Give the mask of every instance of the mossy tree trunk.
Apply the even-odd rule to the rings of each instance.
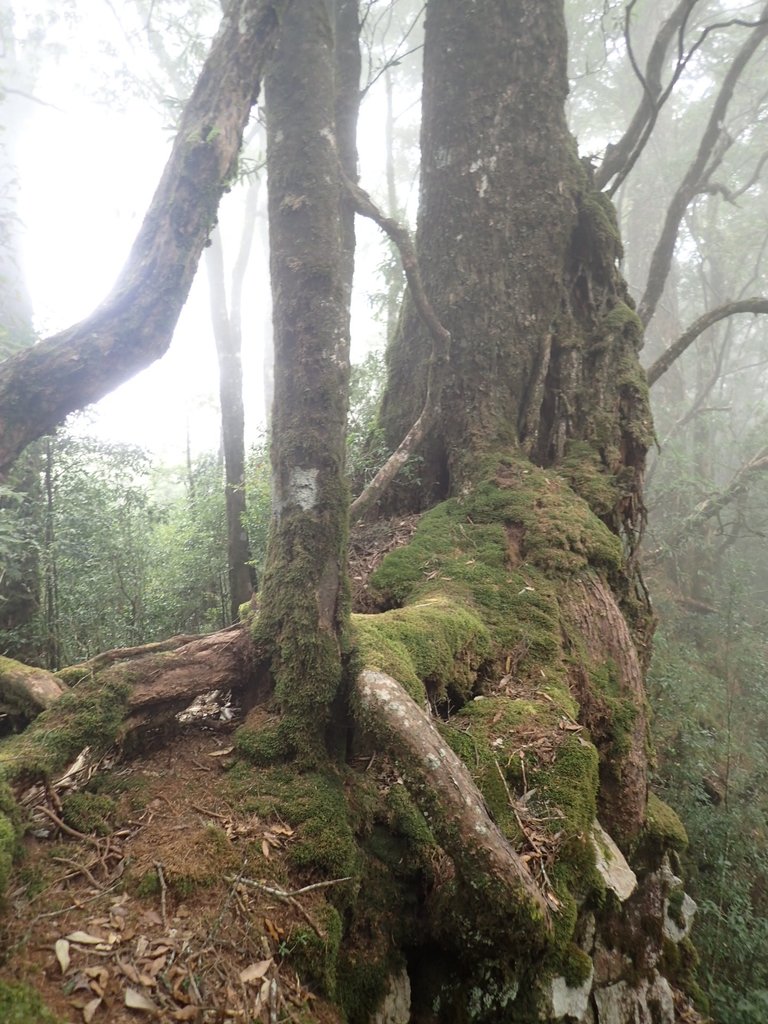
[[[645,388],[635,353],[642,333],[616,265],[622,252],[611,203],[592,187],[565,121],[567,40],[561,0],[526,1],[510,4],[487,0],[471,5],[449,1],[428,5],[424,68],[421,193],[417,242],[426,291],[452,338],[451,357],[444,370],[441,415],[426,452],[418,501],[424,503],[462,491],[478,453],[506,445],[523,450],[544,466],[560,461],[574,441],[586,439],[618,488],[611,509],[600,509],[614,524],[638,525],[639,478],[652,429]],[[389,378],[381,418],[390,443],[397,444],[422,408],[431,341],[415,311],[410,307],[389,353]]]
[[[349,290],[344,257],[350,240],[343,238],[335,122],[334,29],[326,0],[308,0],[291,6],[283,22],[276,56],[266,80],[268,135],[268,175],[275,362],[272,457],[273,513],[258,632],[273,651],[272,667],[287,737],[303,753],[320,750],[330,708],[341,681],[343,645],[349,611],[346,576],[347,511],[349,500],[344,474],[349,362]]]
[[[428,5],[425,36],[421,192],[416,242],[426,291],[451,337],[450,359],[442,363],[441,407],[416,471],[417,485],[402,485],[390,499],[401,510],[419,510],[442,498],[465,496],[489,467],[487,456],[516,453],[543,467],[557,468],[624,545],[626,558],[610,576],[609,589],[572,591],[561,582],[562,619],[574,622],[574,605],[597,613],[606,593],[614,592],[609,617],[618,615],[633,656],[621,657],[620,688],[636,707],[629,761],[619,771],[625,782],[619,786],[606,755],[611,807],[603,811],[627,837],[637,833],[645,812],[645,725],[642,672],[651,625],[650,613],[637,593],[633,554],[643,525],[642,480],[646,449],[654,437],[646,386],[637,355],[643,333],[618,267],[621,246],[612,204],[594,186],[565,123],[567,41],[562,0],[523,0],[514,4],[485,0],[472,4],[445,0]],[[391,445],[399,442],[422,408],[432,341],[410,303],[388,354],[388,381],[380,418]],[[607,631],[601,645],[586,641],[591,662],[616,658]],[[525,562],[525,529],[510,521]],[[568,525],[556,518],[551,523],[552,539]],[[630,613],[631,636],[617,607]]]

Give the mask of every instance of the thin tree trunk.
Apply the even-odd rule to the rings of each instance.
[[[309,0],[293,5],[283,21],[277,56],[266,81],[268,136],[268,176],[275,357],[275,396],[271,453],[273,512],[257,633],[272,652],[277,697],[293,744],[309,757],[317,756],[342,674],[342,644],[348,618],[346,559],[348,498],[344,470],[349,371],[349,293],[342,225],[338,157],[333,128],[336,121],[333,28],[325,0]]]

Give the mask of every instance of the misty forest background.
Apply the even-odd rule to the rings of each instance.
[[[766,47],[729,83],[732,60],[762,4],[694,1],[684,45],[675,38],[662,68],[651,67],[658,24],[679,5],[666,1],[621,3],[568,0],[571,38],[571,123],[585,159],[603,154],[631,119],[645,88],[660,107],[629,171],[612,184],[625,247],[624,275],[648,322],[643,361],[648,368],[703,315],[741,301],[743,310],[714,320],[651,387],[658,444],[647,473],[648,526],[643,543],[644,574],[659,620],[649,684],[656,752],[654,787],[682,816],[690,835],[686,886],[700,906],[694,938],[700,955],[699,982],[720,1024],[765,1021],[768,1007],[768,685],[765,632],[768,624],[768,449],[766,445],[768,353],[765,318],[768,235],[768,89]],[[136,445],[93,434],[85,413],[28,452],[0,493],[0,654],[55,670],[109,649],[225,627],[242,597],[229,566],[223,441],[203,451],[191,444],[177,462],[162,461]],[[116,5],[97,29],[89,22],[90,6],[70,0],[15,19],[13,5],[1,0],[0,128],[1,358],[34,341],[37,322],[24,279],[23,224],[16,211],[16,145],[49,97],[37,90],[47,68],[88,39],[80,84],[119,116],[122,103],[146,103],[148,133],[171,127],[203,59],[217,4],[138,0]],[[389,214],[405,221],[414,218],[417,185],[421,6],[412,0],[367,0],[361,125],[362,182]],[[217,330],[241,340],[253,366],[269,365],[263,127],[254,119],[239,175],[221,219],[243,228],[215,237],[195,286],[211,309],[211,325],[196,325],[212,351]],[[355,494],[370,480],[386,454],[374,427],[387,338],[394,328],[404,284],[398,261],[386,242],[363,242],[365,267],[358,275],[356,363],[348,439],[348,469]],[[249,407],[270,408],[269,370],[245,380],[245,405],[250,421],[242,520],[248,544],[248,580],[258,580],[265,552],[270,503],[267,425]],[[669,209],[682,206],[673,260],[661,297],[653,301],[654,275]],[[715,105],[731,89],[725,114],[692,189],[685,191]],[[243,320],[243,295],[261,295],[259,313]],[[366,123],[377,138],[377,153],[366,156]],[[418,479],[418,460],[406,470]]]

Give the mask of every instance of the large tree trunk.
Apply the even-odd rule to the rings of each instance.
[[[595,192],[565,126],[565,33],[561,0],[431,0],[426,27],[422,193],[417,246],[428,297],[451,336],[450,358],[432,359],[432,340],[409,308],[392,349],[383,422],[396,445],[423,408],[430,361],[443,399],[424,445],[421,486],[400,489],[399,508],[428,508],[409,544],[389,554],[370,582],[381,613],[349,618],[345,566],[348,498],[344,478],[351,229],[342,212],[339,156],[349,176],[353,160],[348,120],[336,90],[355,62],[334,59],[334,25],[345,47],[350,4],[303,0],[288,7],[268,82],[269,202],[276,361],[272,458],[274,511],[261,605],[250,635],[243,627],[182,648],[124,674],[110,667],[99,682],[79,682],[90,718],[107,738],[159,711],[172,715],[197,686],[239,686],[261,701],[275,690],[266,738],[246,722],[239,756],[255,763],[254,787],[282,778],[343,781],[351,797],[348,821],[335,803],[332,844],[349,834],[354,854],[342,858],[354,891],[332,909],[347,948],[322,961],[349,1021],[372,1021],[393,973],[408,970],[414,983],[413,1019],[445,1022],[589,1019],[605,1024],[650,1018],[651,990],[670,1024],[671,992],[658,974],[668,877],[663,868],[671,812],[654,828],[647,814],[646,716],[642,677],[652,619],[638,587],[633,551],[642,521],[642,469],[652,427],[637,353],[641,330],[616,267],[620,247],[611,205]],[[64,700],[0,753],[0,769],[48,771],[46,733],[57,728],[57,751],[85,740],[75,700]],[[331,728],[343,729],[350,763],[330,766],[325,745]],[[641,887],[597,823],[597,814],[645,872]],[[602,1012],[621,996],[623,1018]],[[562,1010],[561,993],[578,1002],[582,1009]]]
[[[589,439],[602,467],[622,484],[611,511],[613,525],[638,525],[637,499],[645,450],[653,434],[642,374],[634,351],[641,341],[640,326],[615,265],[622,251],[611,203],[593,189],[565,124],[566,37],[560,0],[539,3],[433,4],[428,10],[424,76],[421,197],[417,242],[426,291],[452,337],[451,358],[446,367],[440,419],[425,456],[418,501],[460,492],[480,453],[501,446],[521,447],[544,466],[560,461],[573,440]],[[390,443],[398,442],[415,419],[423,400],[431,341],[412,307],[389,353],[389,379],[381,416]]]

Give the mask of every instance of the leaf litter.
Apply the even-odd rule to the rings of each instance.
[[[195,725],[189,726],[167,746],[120,767],[120,776],[143,795],[141,809],[121,805],[120,824],[109,836],[86,835],[65,825],[56,791],[42,786],[26,799],[33,825],[25,840],[25,855],[11,883],[0,943],[7,951],[0,978],[34,985],[53,1012],[69,1024],[126,1024],[147,1021],[231,1024],[300,1020],[311,999],[311,1018],[325,1024],[338,1024],[338,1010],[308,990],[292,965],[286,937],[300,924],[313,921],[312,908],[321,887],[291,876],[284,859],[295,833],[284,821],[266,821],[227,805],[221,756],[231,751],[220,734]]]

